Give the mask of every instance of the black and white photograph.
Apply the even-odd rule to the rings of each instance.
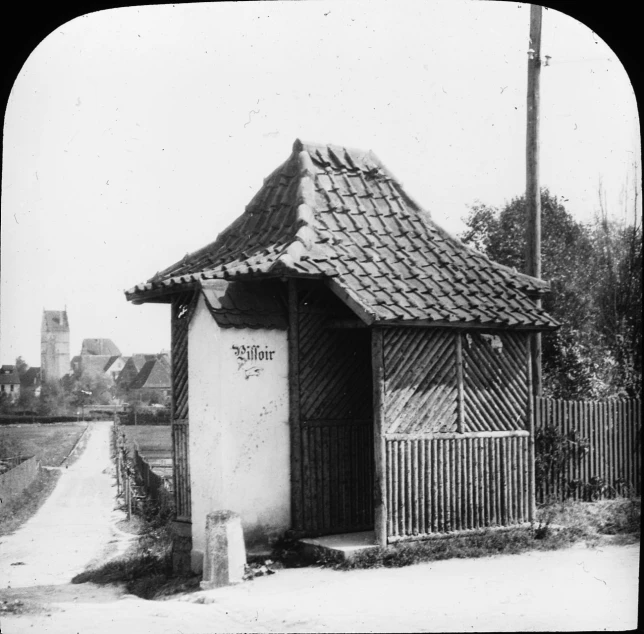
[[[8,23],[2,150],[0,277],[0,634],[213,634],[223,632],[539,632],[636,630],[639,624],[642,344],[642,189],[636,13],[619,4],[583,14],[578,3],[533,4],[495,0],[282,0],[30,8]]]

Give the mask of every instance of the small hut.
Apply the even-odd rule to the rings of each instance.
[[[534,506],[533,435],[530,334],[559,325],[537,303],[549,284],[500,265],[460,243],[434,223],[372,152],[297,142],[290,157],[269,176],[242,215],[210,244],[126,292],[129,301],[171,303],[174,470],[177,524],[192,541],[192,568],[199,571],[204,551],[206,514],[218,509],[240,512],[247,545],[268,541],[288,531],[300,537],[374,530],[374,543],[382,545],[441,533],[520,523],[532,519]]]

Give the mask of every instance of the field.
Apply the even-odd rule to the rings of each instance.
[[[125,433],[128,451],[133,452],[134,448],[134,441],[137,442],[142,453],[147,451],[160,452],[167,452],[170,456],[172,449],[171,425],[139,425],[135,426],[128,425],[118,428]]]
[[[8,425],[0,427],[0,457],[8,457],[18,455],[30,456],[35,454],[44,466],[56,467],[60,465],[72,449],[87,426],[87,422],[77,423],[59,423],[42,425],[38,424],[30,424]]]

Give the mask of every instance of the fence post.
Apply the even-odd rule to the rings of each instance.
[[[117,498],[120,494],[121,490],[121,472],[120,474],[121,468],[120,451],[117,447],[116,458],[116,469],[117,491]]]
[[[130,478],[126,474],[126,489],[127,493],[126,497],[127,503],[127,516],[128,520],[131,520],[131,514],[132,506],[131,502],[132,494]]]

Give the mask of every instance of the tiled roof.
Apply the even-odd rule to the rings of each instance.
[[[44,310],[41,327],[42,331],[53,332],[64,332],[69,331],[69,325],[66,311],[54,310]]]
[[[146,362],[136,377],[129,386],[130,389],[170,389],[171,384],[170,369],[168,364],[158,358],[155,358]]]
[[[20,378],[15,366],[13,365],[2,365],[0,369],[0,384],[4,384],[8,385],[13,384],[20,384]]]
[[[254,282],[230,282],[223,280],[212,280],[203,284],[203,292],[207,307],[215,320],[220,327],[283,329],[288,328],[287,313],[287,308],[279,282],[275,285],[271,279],[262,283]]]
[[[166,355],[136,353],[127,358],[126,362],[117,379],[117,384],[124,389],[129,389],[132,383],[137,377],[147,362],[152,361],[161,357],[169,368],[169,360]]]
[[[266,179],[263,186],[246,208],[245,212],[210,244],[125,293],[129,300],[143,302],[159,294],[212,279],[243,280],[271,277],[327,277],[329,285],[367,324],[412,322],[541,328],[556,328],[557,322],[525,295],[547,291],[549,284],[497,264],[446,233],[413,201],[373,153],[332,146],[313,145],[296,141],[290,158]]]
[[[81,355],[105,355],[117,357],[121,355],[120,351],[117,346],[113,343],[111,339],[93,338],[88,338],[83,340],[82,344]]]
[[[104,368],[104,372],[105,370],[106,372],[112,368],[114,364],[120,357],[120,355],[114,355],[116,356],[111,356]]]

